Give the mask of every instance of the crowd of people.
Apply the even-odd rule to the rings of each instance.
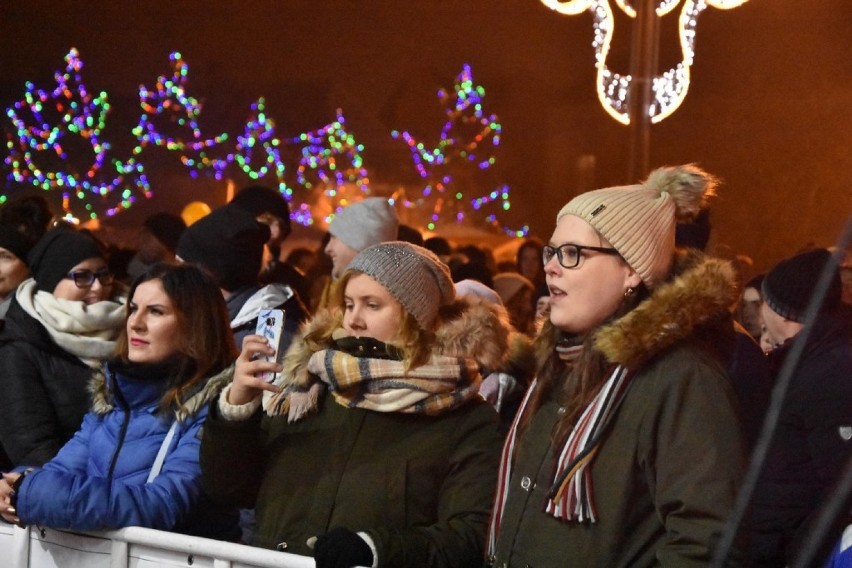
[[[96,233],[56,220],[42,197],[13,199],[0,209],[0,515],[6,522],[78,531],[143,526],[313,556],[319,568],[349,567],[592,566],[852,566],[852,500],[848,487],[852,456],[852,253],[805,246],[758,276],[707,252],[710,205],[719,181],[694,165],[658,168],[639,184],[589,190],[558,208],[550,234],[519,241],[514,259],[498,263],[487,246],[460,245],[402,224],[388,200],[374,196],[349,205],[336,214],[317,248],[286,247],[291,230],[288,203],[278,192],[258,184],[244,188],[227,204],[187,226],[179,215],[161,211],[146,218],[133,249],[119,249]],[[283,339],[276,347],[256,332],[260,310],[284,311]],[[750,467],[757,474],[752,488],[744,485]]]

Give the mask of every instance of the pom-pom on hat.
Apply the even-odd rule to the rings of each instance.
[[[770,309],[780,316],[799,323],[804,322],[805,313],[822,272],[829,263],[831,255],[826,249],[816,248],[796,255],[780,262],[765,275],[762,284],[764,299]],[[837,306],[841,300],[842,286],[838,271],[835,268],[821,310],[830,310]]]
[[[392,241],[368,247],[355,256],[347,268],[346,273],[354,271],[366,274],[382,285],[416,320],[421,327],[428,330],[434,325],[440,307],[450,303],[455,299],[455,288],[451,279],[449,268],[432,252],[416,245],[399,241]]]
[[[396,212],[386,198],[372,197],[349,205],[336,214],[329,226],[329,233],[356,251],[361,251],[372,245],[397,239],[399,223]]]
[[[27,255],[32,247],[31,241],[20,231],[11,225],[0,223],[0,246],[14,255],[20,260],[26,264],[27,262]]]
[[[586,221],[602,235],[637,273],[649,288],[653,288],[665,280],[669,274],[674,253],[676,223],[691,221],[715,192],[716,178],[692,164],[655,169],[642,184],[598,189],[577,196],[562,208],[557,216],[557,222],[565,215],[574,215]]]
[[[46,232],[33,247],[28,256],[28,262],[31,274],[36,281],[36,289],[52,293],[56,287],[76,265],[90,258],[104,258],[104,253],[99,243],[89,235],[70,228],[59,227]]]
[[[232,292],[242,287],[256,282],[262,263],[264,245],[269,238],[269,227],[255,220],[252,215],[239,208],[226,206],[218,209],[194,223],[185,230],[179,241],[176,253],[182,260],[202,266],[212,273],[220,287],[228,292]]]

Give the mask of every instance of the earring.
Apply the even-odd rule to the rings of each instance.
[[[633,287],[629,287],[625,290],[624,295],[624,297],[630,297],[634,294],[635,290]]]

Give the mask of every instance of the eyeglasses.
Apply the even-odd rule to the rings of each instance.
[[[598,252],[611,255],[619,255],[618,251],[614,248],[608,248],[570,244],[563,244],[556,247],[545,245],[542,250],[542,256],[543,264],[547,264],[555,255],[559,263],[563,268],[570,269],[577,267],[581,259],[582,251],[586,250]]]
[[[87,288],[93,285],[96,278],[102,286],[107,286],[113,283],[114,276],[109,269],[105,267],[95,272],[88,270],[80,270],[68,273],[65,277],[72,279],[78,288]]]

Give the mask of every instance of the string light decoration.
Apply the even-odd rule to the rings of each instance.
[[[265,98],[261,97],[251,105],[251,114],[246,123],[242,137],[237,135],[234,153],[230,153],[225,160],[217,162],[213,165],[216,170],[216,177],[220,179],[225,176],[228,165],[235,163],[241,172],[247,176],[252,182],[259,182],[268,179],[274,180],[279,192],[288,200],[292,199],[293,191],[287,185],[285,179],[285,165],[282,160],[280,151],[281,141],[275,135],[275,122],[267,115]]]
[[[171,52],[170,57],[172,72],[171,77],[159,76],[153,91],[142,84],[139,90],[140,105],[143,110],[138,124],[132,131],[138,142],[132,153],[137,157],[150,145],[180,154],[180,161],[189,168],[191,176],[196,177],[200,172],[211,170],[219,180],[225,165],[225,159],[211,156],[209,152],[228,139],[227,132],[205,139],[198,124],[198,118],[202,110],[202,105],[198,100],[188,95],[186,89],[189,67],[179,52]],[[169,130],[178,130],[173,137],[168,134]]]
[[[311,223],[315,220],[327,225],[335,214],[350,203],[359,200],[369,193],[369,176],[361,155],[364,149],[363,145],[357,142],[353,133],[348,130],[342,110],[337,109],[334,121],[314,131],[305,132],[288,141],[301,147],[300,156],[296,172],[297,181],[313,198],[312,202],[301,207],[302,215],[293,215],[293,219],[304,224],[307,222],[306,210],[313,211]]]
[[[617,121],[626,125],[630,124],[629,107],[629,94],[633,77],[629,74],[620,74],[610,70],[607,61],[614,32],[614,14],[609,0],[541,0],[544,5],[564,15],[576,15],[589,10],[593,15],[595,60],[597,69],[596,86],[598,97],[605,111]],[[682,60],[674,66],[655,76],[652,81],[653,100],[648,111],[652,123],[659,123],[676,111],[685,99],[690,84],[691,68],[694,61],[697,18],[709,6],[725,10],[738,7],[749,0],[685,0],[678,19],[678,26]],[[655,9],[656,16],[661,17],[671,12],[680,4],[681,0],[660,0]],[[629,0],[614,0],[617,7],[630,18],[637,18],[637,11]]]
[[[16,132],[7,136],[8,155],[3,162],[11,169],[7,179],[35,186],[45,191],[57,191],[62,193],[62,207],[66,220],[97,219],[99,213],[111,216],[133,204],[139,195],[149,198],[151,193],[143,166],[132,159],[122,161],[108,157],[111,145],[101,139],[110,107],[106,91],[95,96],[88,91],[81,77],[83,62],[77,50],[72,47],[65,58],[66,70],[54,72],[56,87],[50,92],[35,87],[33,83],[26,81],[24,98],[5,110]]]
[[[503,185],[478,198],[468,200],[460,188],[473,190],[486,184],[482,172],[494,166],[502,128],[496,115],[483,111],[484,87],[474,83],[470,65],[464,64],[462,70],[455,80],[452,93],[442,88],[438,92],[439,103],[443,106],[446,118],[436,147],[430,149],[408,131],[392,131],[391,136],[407,144],[416,170],[425,183],[420,197],[410,200],[403,194],[398,195],[398,201],[403,207],[429,211],[426,228],[433,231],[443,222],[462,223],[471,211],[483,212],[482,207],[491,204],[506,212],[511,208],[508,186]],[[496,213],[484,216],[484,221],[493,227],[512,235],[522,236],[528,233],[528,226],[518,230],[506,229],[498,223]]]

